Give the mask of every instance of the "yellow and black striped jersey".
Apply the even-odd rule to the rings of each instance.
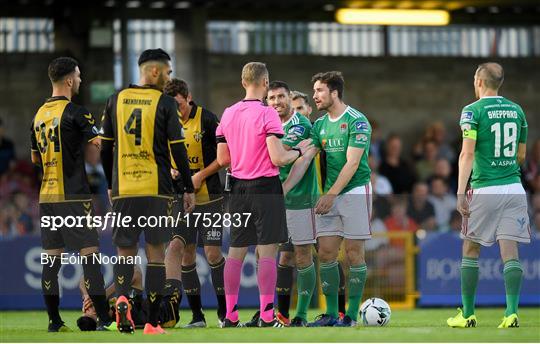
[[[31,149],[40,154],[43,171],[39,203],[55,203],[59,202],[90,199],[90,191],[84,164],[84,145],[99,136],[94,116],[83,107],[73,103],[65,97],[59,96],[50,98],[41,106],[32,121],[31,130]]]
[[[192,102],[192,109],[186,121],[181,120],[185,136],[185,144],[187,151],[191,173],[193,174],[209,166],[212,162],[216,160],[217,154],[216,130],[219,123],[217,116],[208,110]],[[196,204],[200,205],[208,203],[222,198],[222,187],[218,172],[204,179],[200,189],[196,194]]]
[[[170,174],[171,162],[169,150],[169,145],[185,141],[175,99],[162,93],[162,91],[152,86],[144,86],[130,85],[129,87],[118,92],[108,99],[102,120],[102,127],[100,137],[104,140],[115,141],[114,150],[112,180],[112,198],[125,197],[156,196],[171,196],[173,192],[172,178]]]

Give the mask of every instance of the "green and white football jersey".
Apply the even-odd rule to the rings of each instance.
[[[371,134],[371,126],[367,118],[360,112],[352,107],[348,106],[345,111],[339,118],[333,120],[326,114],[314,122],[311,137],[315,146],[326,152],[326,179],[324,192],[327,192],[337,180],[338,176],[347,160],[346,154],[348,147],[364,148],[365,150],[362,156],[357,170],[346,187],[342,190],[341,194],[345,193],[356,187],[365,185],[370,182],[371,172],[368,162],[368,158]]]
[[[318,187],[316,169],[314,161],[312,161],[301,180],[291,189],[285,198],[285,203],[286,209],[296,210],[312,208],[315,204],[318,198]],[[282,143],[291,147],[295,147],[301,141],[310,137],[312,126],[309,120],[304,116],[296,112],[288,121],[283,124],[284,135],[282,139]],[[280,179],[282,183],[286,180],[293,165],[291,164],[280,167]]]
[[[473,188],[520,183],[520,170],[517,160],[518,143],[526,143],[528,128],[524,112],[519,105],[501,96],[485,97],[463,108],[460,120],[460,124],[465,136],[476,140],[475,153],[471,182]],[[468,131],[476,131],[476,135],[467,135]]]

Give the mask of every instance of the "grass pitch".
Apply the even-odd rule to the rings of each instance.
[[[503,314],[503,309],[478,309],[476,313],[479,323],[477,328],[463,329],[452,329],[447,327],[445,319],[456,314],[455,309],[426,309],[402,310],[393,312],[389,325],[385,327],[370,328],[366,327],[346,328],[299,328],[265,329],[253,328],[223,329],[217,328],[217,318],[213,310],[207,310],[206,315],[210,328],[200,329],[168,329],[168,334],[160,336],[143,336],[142,330],[137,330],[134,335],[123,335],[116,332],[80,332],[77,328],[75,322],[80,313],[76,311],[62,311],[63,319],[74,332],[66,333],[46,333],[47,319],[45,311],[20,311],[0,312],[0,342],[540,342],[540,308],[521,308],[520,313],[520,328],[510,329],[496,329]],[[180,326],[190,321],[190,312],[182,310]],[[254,312],[250,310],[241,310],[241,320],[248,321]],[[312,310],[309,315],[311,319],[319,312]]]

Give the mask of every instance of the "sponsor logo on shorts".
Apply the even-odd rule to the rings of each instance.
[[[527,222],[525,218],[526,217],[521,217],[523,218],[517,219],[517,221],[520,227],[520,231],[524,231],[526,229],[525,226],[526,222]]]

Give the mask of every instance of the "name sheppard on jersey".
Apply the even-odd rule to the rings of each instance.
[[[518,115],[516,111],[508,110],[495,110],[491,111],[488,111],[488,118],[491,119],[517,119]]]

